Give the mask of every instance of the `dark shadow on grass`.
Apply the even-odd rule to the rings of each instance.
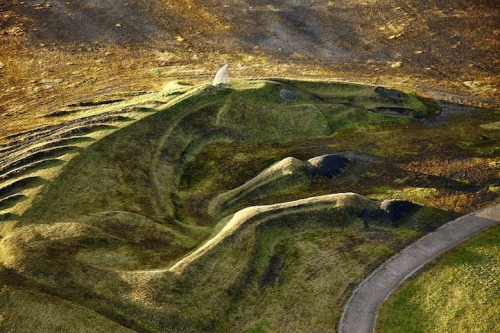
[[[100,124],[89,124],[91,125],[87,125],[78,127],[71,129],[59,134],[59,136],[65,138],[80,135],[88,134],[100,131],[115,129],[119,128],[118,127],[110,125]]]
[[[0,214],[0,222],[13,221],[18,219],[19,217],[19,215],[11,213],[7,213],[3,214]]]
[[[14,207],[15,206],[19,203],[27,199],[28,197],[24,195],[14,195],[1,200],[0,201],[0,211],[3,210]]]
[[[41,170],[59,166],[65,163],[65,161],[58,159],[47,159],[39,161],[17,168],[6,173],[0,175],[0,181],[4,181],[12,178],[21,176],[26,174],[35,172]]]
[[[4,187],[0,187],[0,199],[5,198],[12,195],[20,192],[24,190],[34,188],[44,184],[48,181],[40,177],[28,177],[14,182]]]
[[[481,189],[481,187],[473,184],[469,184],[456,180],[446,177],[438,176],[417,172],[410,171],[396,168],[400,172],[413,175],[413,177],[404,182],[406,186],[417,187],[429,187],[439,189],[444,189],[456,191],[469,192],[476,192]]]
[[[46,118],[53,118],[62,117],[76,113],[80,111],[81,110],[58,110],[60,111],[55,111],[47,114],[42,117]]]
[[[3,174],[18,168],[32,163],[40,160],[45,159],[53,158],[57,157],[71,153],[81,152],[82,148],[75,146],[60,146],[62,147],[57,147],[37,152],[28,156],[18,159],[7,165],[3,167],[0,171]]]
[[[10,159],[16,158],[17,159],[24,155],[25,156],[37,152],[45,150],[52,148],[57,147],[67,146],[80,143],[95,141],[95,139],[89,137],[81,136],[79,137],[74,137],[62,139],[57,139],[49,141],[41,145],[32,148],[27,150],[17,149],[17,151],[12,153]],[[7,158],[0,159],[0,164],[6,161],[8,159]]]

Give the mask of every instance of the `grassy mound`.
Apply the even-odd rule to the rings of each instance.
[[[212,215],[220,215],[227,214],[227,211],[234,210],[246,205],[253,200],[274,194],[284,191],[296,190],[295,187],[302,185],[308,184],[310,180],[306,171],[308,167],[312,167],[310,164],[291,157],[289,157],[278,162],[263,171],[258,175],[237,188],[221,194],[212,200],[208,207],[208,212]]]
[[[138,222],[139,216],[117,214],[70,222],[29,225],[17,228],[0,241],[2,264],[20,281],[27,280],[53,295],[66,300],[78,307],[85,307],[136,331],[165,332],[228,331],[239,321],[228,320],[248,312],[256,298],[268,299],[267,306],[287,298],[296,298],[295,288],[311,288],[311,296],[289,305],[294,327],[301,329],[306,327],[302,314],[305,308],[321,310],[322,320],[314,326],[322,330],[334,324],[331,313],[339,314],[342,302],[331,304],[325,309],[315,302],[321,296],[323,305],[334,299],[344,299],[348,285],[360,278],[369,267],[368,262],[375,263],[393,252],[392,247],[399,247],[409,235],[393,229],[373,231],[370,238],[360,235],[361,223],[354,223],[360,210],[372,201],[353,194],[339,194],[265,207],[248,208],[235,215],[215,237],[191,255],[167,269],[172,252],[184,246],[184,252],[191,245],[188,239],[171,230],[151,221]],[[311,269],[323,260],[335,260],[326,266],[342,264],[342,276],[333,274],[331,278],[300,276],[306,266]],[[258,312],[246,315],[240,328],[246,330],[264,320],[276,327],[281,321],[286,312],[270,313],[263,318]],[[283,272],[272,264],[276,257],[286,262]],[[46,296],[34,293],[28,303],[42,302]],[[311,257],[316,255],[315,246],[320,246],[323,258],[311,262]],[[62,311],[67,304],[54,302],[52,306]],[[346,246],[352,247],[347,256],[343,255]],[[380,244],[380,238],[385,239],[384,245]],[[321,288],[316,284],[323,279]]]
[[[18,295],[22,302],[7,301],[13,308],[29,303],[37,310],[40,303],[51,302],[51,311],[82,319],[74,330],[86,331],[85,322],[93,318],[104,327],[116,325],[139,332],[275,331],[282,327],[289,331],[331,331],[353,284],[384,259],[421,234],[423,222],[436,226],[452,218],[458,200],[466,210],[491,202],[492,176],[496,171],[492,162],[495,134],[488,134],[488,142],[482,142],[480,125],[492,115],[477,109],[474,118],[453,118],[447,131],[432,118],[435,105],[409,94],[380,87],[338,83],[273,80],[235,81],[228,89],[170,84],[161,92],[108,103],[87,101],[60,117],[68,117],[69,125],[52,127],[14,137],[1,153],[0,256],[4,299]],[[365,229],[359,215],[365,208],[380,204],[377,200],[398,198],[412,200],[428,207],[409,217],[398,228],[376,223]],[[301,162],[317,156],[339,152],[351,161],[345,172],[333,178],[303,176]],[[452,155],[459,150],[464,161],[442,165],[447,159],[433,160],[438,156]],[[209,203],[220,198],[216,214],[209,214]],[[281,99],[281,89],[293,91],[295,99]],[[8,318],[5,327],[20,329],[19,322]],[[66,317],[55,317],[40,327],[50,327]],[[459,172],[480,167],[482,174],[463,173]],[[30,325],[45,319],[34,314]],[[468,144],[456,145],[450,136]],[[354,191],[363,195],[336,194]]]
[[[344,84],[338,93],[336,84],[325,84],[340,97],[335,101],[324,101],[318,92],[308,92],[306,83],[292,86],[270,81],[244,81],[234,84],[233,88],[220,90],[204,86],[192,89],[188,94],[181,96],[176,104],[130,125],[97,142],[69,163],[62,174],[38,197],[31,210],[26,213],[26,220],[44,221],[71,218],[97,211],[125,211],[143,215],[158,221],[174,221],[178,214],[175,203],[178,185],[185,166],[207,143],[227,140],[251,142],[271,142],[325,137],[333,133],[330,123],[341,129],[343,122],[355,127],[380,120],[405,123],[412,121],[413,117],[380,115],[366,107],[376,105],[375,101],[378,97],[381,106],[388,104],[375,93],[375,87],[362,87],[365,98],[350,99],[350,91],[343,97]],[[282,101],[278,92],[284,86],[295,90],[298,96],[296,101]],[[344,104],[344,99],[349,101],[350,114],[337,113],[336,106]],[[416,103],[408,96],[408,107]],[[427,107],[420,102],[418,112]],[[309,111],[313,109],[318,118],[312,117]],[[58,197],[61,201],[53,202],[53,197]],[[356,118],[350,119],[351,114],[356,114]],[[332,92],[326,90],[325,96]]]
[[[173,272],[182,273],[185,268],[198,259],[204,256],[208,252],[217,247],[228,239],[237,237],[239,233],[252,229],[259,228],[262,224],[272,223],[268,221],[282,220],[286,227],[295,226],[305,227],[309,221],[329,224],[335,221],[341,225],[346,224],[361,213],[362,210],[374,204],[370,200],[351,193],[345,194],[336,194],[328,196],[321,196],[278,204],[266,206],[256,206],[243,209],[234,214],[215,236],[211,238],[193,253],[179,261],[169,269]],[[335,210],[336,206],[337,207],[348,212],[340,212]]]

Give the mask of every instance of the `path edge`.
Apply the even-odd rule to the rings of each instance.
[[[456,222],[486,210],[496,208],[494,207],[500,206],[500,204],[496,204],[470,213],[448,222],[444,224],[437,229],[419,238],[392,256],[380,265],[358,284],[353,290],[343,309],[339,322],[338,321],[337,333],[343,333],[345,315],[349,308],[352,301],[356,295],[359,289],[379,271],[383,269],[391,262],[402,253],[407,252],[411,247],[429,237],[437,231],[447,226],[452,223]],[[438,257],[462,243],[497,225],[494,224],[481,229],[459,242],[445,248],[430,259],[405,276],[391,292],[387,294],[382,303],[405,281],[412,276],[419,272],[420,270]],[[375,322],[376,324],[380,307],[375,315]],[[375,330],[375,326],[372,327],[372,333]]]

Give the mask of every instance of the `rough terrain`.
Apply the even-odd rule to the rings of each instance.
[[[437,98],[494,107],[498,89],[498,3],[494,1],[391,1],[270,1],[245,0],[235,3],[222,0],[90,1],[67,2],[62,0],[34,1],[5,0],[0,5],[0,85],[8,88],[0,90],[0,114],[5,121],[0,126],[0,136],[31,128],[35,118],[76,101],[98,95],[107,95],[131,90],[138,91],[157,89],[169,78],[181,78],[197,82],[207,79],[224,63],[229,63],[232,74],[245,77],[270,77],[274,76],[332,78],[397,87]]]
[[[1,152],[0,190],[1,228],[0,250],[5,318],[1,327],[24,332],[42,322],[47,332],[67,321],[77,321],[74,332],[85,331],[84,323],[94,316],[98,325],[148,332],[250,331],[303,330],[309,327],[321,332],[335,327],[343,305],[353,285],[378,264],[416,238],[435,229],[458,214],[490,205],[497,200],[496,164],[497,132],[492,127],[491,111],[438,102],[389,88],[342,83],[277,79],[271,80],[233,80],[228,88],[170,82],[159,92],[116,96],[113,100],[89,99],[45,116],[65,120],[62,125],[49,125],[11,135]],[[45,321],[35,309],[29,321],[15,317],[16,310],[29,305],[38,310],[49,298],[55,314]],[[393,213],[386,199],[410,200],[400,214]],[[226,193],[225,209],[211,212],[210,203]],[[282,98],[283,88],[294,93],[295,99]],[[436,161],[436,156],[451,157]],[[458,142],[447,140],[452,135]]]

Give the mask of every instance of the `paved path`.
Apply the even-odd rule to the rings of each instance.
[[[446,224],[440,228],[418,240],[400,252],[383,264],[357,286],[347,303],[339,323],[338,333],[373,333],[377,313],[384,300],[407,278],[412,275],[433,259],[465,240],[470,238],[484,230],[500,223],[500,204],[462,217]]]

